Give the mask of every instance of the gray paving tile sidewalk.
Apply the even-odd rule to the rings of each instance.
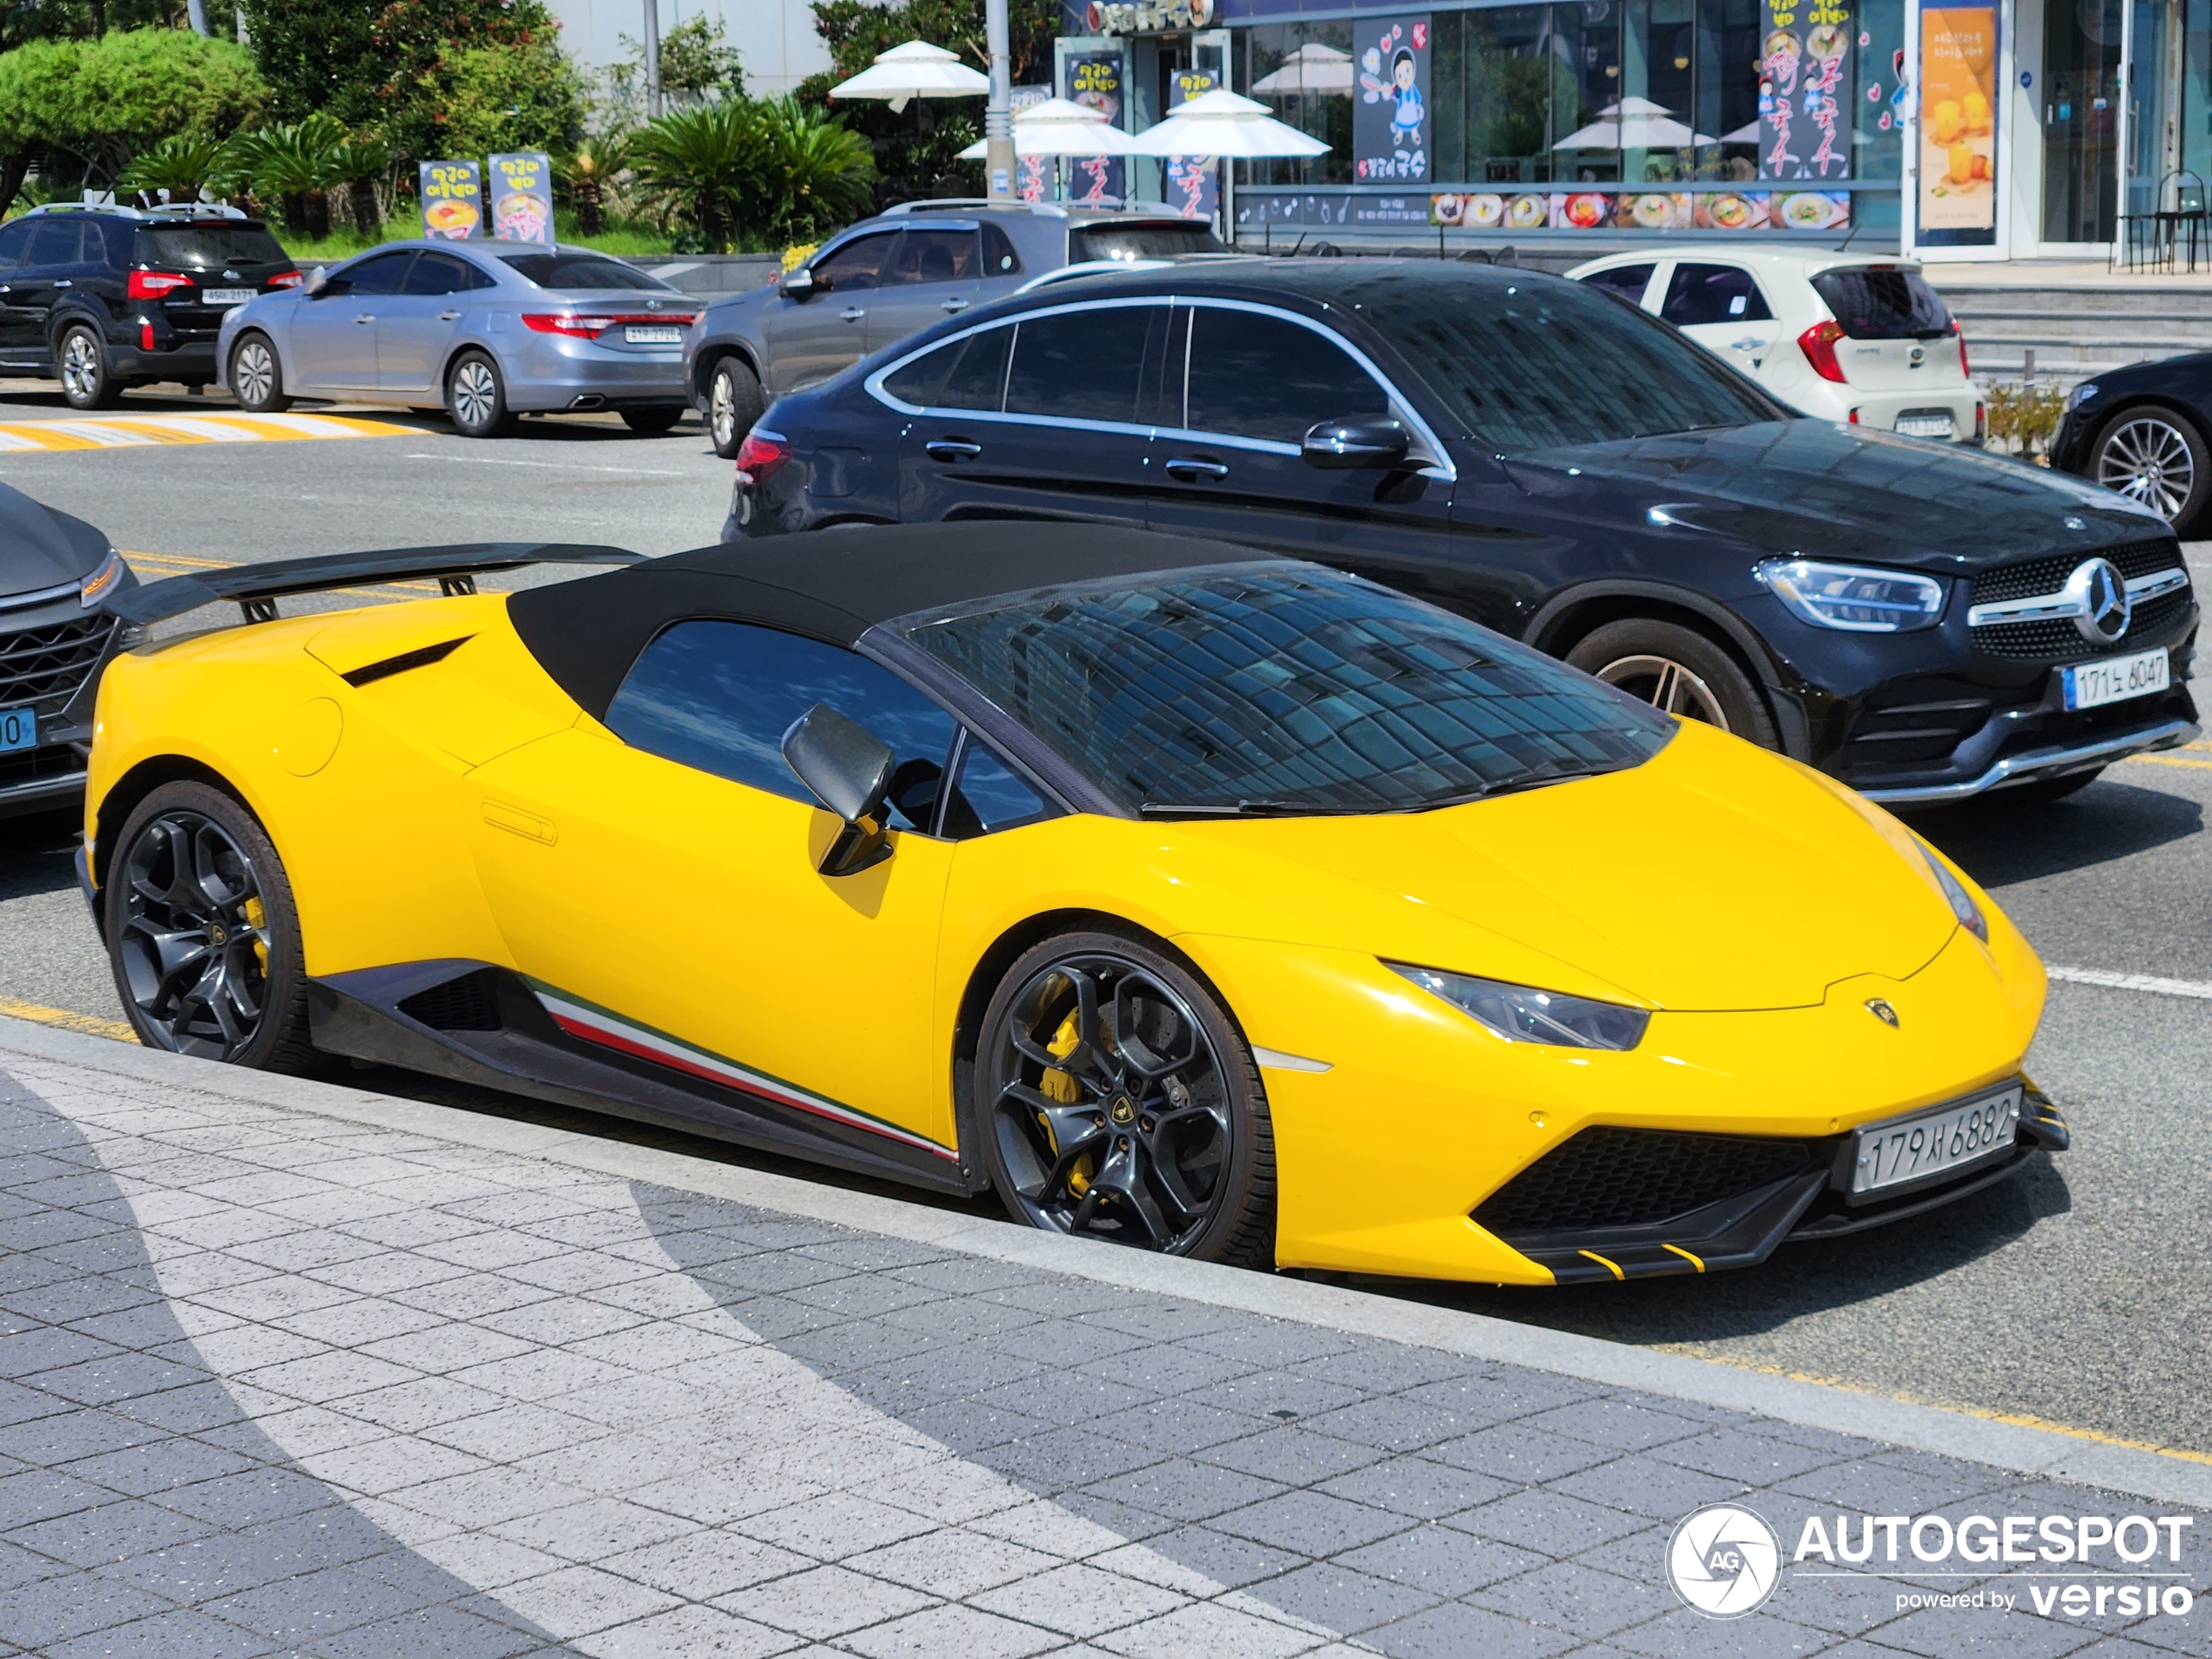
[[[682,1656],[832,1651],[872,1656],[1610,1655],[2212,1654],[2212,1613],[2124,1621],[1897,1607],[1928,1580],[1815,1578],[1794,1568],[1760,1612],[1724,1624],[1688,1612],[1662,1577],[1667,1537],[1700,1504],[1743,1500],[1793,1541],[1809,1514],[2155,1514],[2155,1505],[1775,1420],[959,1252],[533,1157],[213,1093],[102,1069],[9,1054],[0,1077],[0,1655]],[[2192,1536],[2183,1581],[2205,1593],[2207,1548]]]

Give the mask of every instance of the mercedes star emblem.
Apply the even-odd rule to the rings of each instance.
[[[1876,1017],[1893,1028],[1898,1028],[1900,1022],[1897,1010],[1888,1001],[1877,997],[1865,1000],[1865,1007]]]
[[[2132,618],[2132,602],[2121,573],[2109,560],[2099,556],[2083,562],[2068,577],[2061,592],[2074,603],[2074,624],[2084,639],[2094,645],[2110,644],[2125,635]]]

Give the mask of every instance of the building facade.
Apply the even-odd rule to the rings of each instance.
[[[1618,245],[1662,234],[1759,235],[1915,253],[1925,260],[2102,259],[2197,231],[2212,166],[2212,0],[1561,0],[1408,8],[1281,0],[1070,0],[1062,64],[1119,63],[1119,123],[1136,131],[1159,118],[1192,72],[1217,76],[1332,147],[1315,161],[1237,163],[1227,210],[1241,238],[1403,241],[1434,238]],[[1143,163],[1131,193],[1161,193]]]

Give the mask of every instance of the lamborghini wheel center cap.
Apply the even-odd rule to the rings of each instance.
[[[1136,1114],[1134,1104],[1126,1095],[1116,1096],[1109,1108],[1109,1116],[1114,1123],[1119,1126],[1126,1126],[1134,1120]]]

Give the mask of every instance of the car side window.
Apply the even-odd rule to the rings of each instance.
[[[604,723],[627,745],[682,765],[800,802],[814,800],[784,759],[780,744],[788,727],[818,703],[827,704],[894,748],[891,820],[895,828],[922,829],[932,816],[955,725],[951,715],[880,665],[846,649],[759,624],[698,618],[677,624],[659,634],[640,654],[609,706]]]
[[[346,292],[356,295],[388,294],[401,292],[409,262],[416,257],[413,250],[375,255],[341,273],[348,285]]]
[[[401,293],[410,295],[427,296],[443,295],[461,292],[469,287],[470,268],[451,256],[432,253],[421,253],[405,276]]]
[[[1647,262],[1610,268],[1594,273],[1580,280],[1587,286],[1615,293],[1632,305],[1640,305],[1655,269],[1654,263]]]
[[[1770,320],[1773,315],[1750,273],[1737,266],[1684,262],[1676,266],[1661,314],[1662,320],[1681,327],[1705,324]]]
[[[36,219],[22,219],[0,227],[0,272],[14,270],[21,261],[33,234],[38,226]]]
[[[846,292],[867,289],[880,286],[883,266],[889,256],[898,232],[886,232],[862,236],[843,245],[809,267],[818,286],[826,285],[833,292]]]
[[[84,224],[75,219],[47,219],[39,223],[24,261],[25,268],[69,267],[82,262]],[[95,247],[98,246],[95,231]]]
[[[1019,273],[1023,267],[1010,239],[1001,227],[995,224],[986,222],[981,230],[983,274],[988,277],[1005,276]]]
[[[1136,420],[1149,334],[1159,307],[1124,306],[1094,309],[1086,308],[1022,320],[1016,326],[1003,406],[1006,412],[1129,424]]]
[[[1056,810],[971,733],[965,745],[954,785],[948,793],[941,829],[946,839],[969,839],[1058,815]]]
[[[1240,309],[1201,306],[1192,308],[1184,426],[1191,430],[1297,444],[1317,421],[1389,415],[1390,397],[1375,379],[1329,337],[1285,318]]]
[[[883,388],[893,397],[916,407],[985,411],[1000,410],[1005,393],[1007,361],[1015,330],[1009,326],[985,329],[929,352],[886,378]]]
[[[979,273],[980,259],[977,232],[966,230],[908,228],[900,240],[891,273],[884,280],[884,286],[922,284],[974,280]]]

